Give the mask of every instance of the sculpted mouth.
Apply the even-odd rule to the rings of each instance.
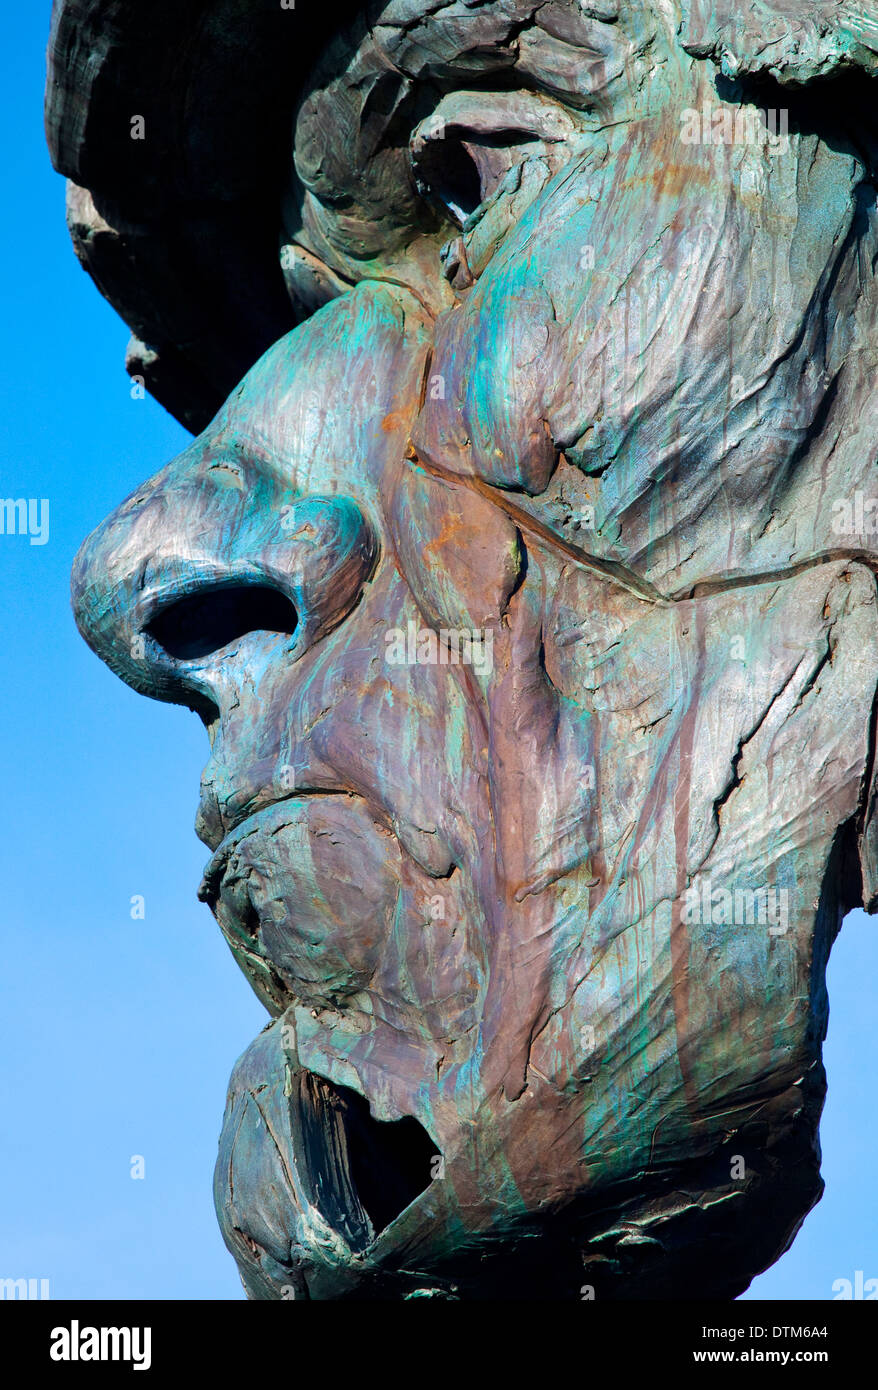
[[[347,1087],[334,1084],[309,1071],[301,1069],[288,1081],[290,1133],[298,1178],[305,1197],[354,1251],[361,1251],[432,1183],[436,1160],[442,1161],[434,1142],[417,1120],[410,1116],[394,1121],[375,1120],[364,1097]]]
[[[395,836],[375,821],[363,800],[346,794],[294,796],[251,814],[224,837],[205,870],[198,896],[209,904],[236,959],[259,997],[278,1021],[251,1044],[253,1075],[248,1094],[260,1113],[268,1103],[266,1085],[280,1064],[281,1079],[271,1084],[276,1111],[265,1114],[258,1141],[271,1133],[286,1154],[292,1199],[298,1212],[314,1211],[355,1252],[364,1251],[432,1182],[442,1157],[435,1141],[412,1114],[378,1120],[363,1094],[304,1066],[287,1034],[295,1034],[293,1006],[340,1010],[373,980],[398,910],[401,850]],[[270,1037],[280,1042],[279,1055],[269,1056]]]
[[[426,1114],[416,1117],[408,1107],[391,1117],[358,1082],[329,1081],[322,1068],[312,1069],[301,1062],[292,1011],[263,1030],[240,1057],[232,1072],[215,1173],[215,1196],[227,1244],[246,1269],[254,1270],[266,1256],[284,1266],[297,1288],[296,1297],[324,1297],[326,1277],[334,1278],[325,1260],[346,1284],[351,1254],[369,1256],[371,1248],[413,1205],[420,1209],[435,1180],[444,1178],[444,1153],[426,1127],[432,1125]],[[404,1250],[409,1225],[399,1228]],[[266,1220],[254,1219],[254,1213],[266,1212]]]

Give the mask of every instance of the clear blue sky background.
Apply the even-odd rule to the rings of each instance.
[[[68,607],[68,571],[79,541],[128,491],[186,444],[188,435],[153,400],[132,400],[123,360],[128,333],[76,263],[64,228],[63,181],[50,170],[41,117],[49,0],[6,9],[1,91],[4,152],[2,419],[0,495],[49,498],[51,534],[46,546],[30,546],[23,537],[0,537],[3,637],[0,647],[0,736],[5,804],[0,851],[2,970],[0,990],[0,1277],[50,1278],[53,1298],[242,1298],[235,1268],[220,1239],[212,1209],[211,1180],[227,1080],[233,1063],[266,1019],[195,892],[207,854],[191,828],[207,738],[194,714],[137,697],[107,671],[79,640]],[[849,919],[833,953],[829,976],[832,1016],[826,1054],[830,1088],[822,1131],[827,1195],[806,1221],[791,1251],[753,1285],[749,1297],[827,1299],[836,1278],[878,1277],[874,1156],[878,1142],[878,1069],[873,1065],[878,927],[859,912]],[[131,920],[130,899],[145,896],[145,920]],[[131,1180],[130,1160],[144,1155],[146,1179]]]

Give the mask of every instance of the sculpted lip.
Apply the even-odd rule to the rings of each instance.
[[[206,865],[197,896],[209,905],[240,966],[270,1013],[283,1020],[290,1005],[344,1007],[344,1000],[372,979],[398,908],[405,851],[397,834],[365,799],[348,791],[312,790],[293,792],[241,817],[225,834]],[[277,1097],[277,1133],[283,1145],[294,1211],[291,1217],[307,1247],[309,1226],[300,1213],[313,1211],[354,1252],[363,1253],[431,1185],[442,1150],[417,1117],[403,1112],[397,1119],[377,1118],[367,1095],[309,1069],[285,1051],[286,1070]],[[230,1148],[216,1170],[224,1175],[235,1168],[235,1189],[244,1190],[249,1172],[237,1168],[235,1139],[241,1128],[241,1113],[234,1108],[226,1126]],[[253,1103],[265,1106],[273,1071],[264,1065],[265,1032],[252,1042],[256,1071]]]
[[[225,836],[207,865],[198,894],[208,904],[236,958],[270,1012],[286,1006],[291,998],[310,1007],[334,1007],[367,986],[381,966],[403,898],[409,893],[400,843],[391,830],[377,821],[364,799],[349,793],[317,793],[287,797],[255,812]]]
[[[441,1171],[442,1149],[419,1119],[408,1113],[393,1119],[379,1118],[367,1095],[301,1065],[282,1017],[260,1033],[239,1060],[233,1072],[215,1172],[218,1207],[228,1243],[243,1258],[258,1252],[271,1238],[263,1227],[254,1228],[255,1241],[247,1241],[251,1226],[246,1217],[267,1182],[271,1184],[273,1208],[282,1218],[281,1246],[272,1252],[283,1264],[290,1259],[289,1277],[302,1279],[302,1294],[307,1297],[307,1282],[325,1249],[363,1256],[386,1229],[429,1188]]]
[[[278,808],[289,808],[291,816],[304,804],[330,797],[340,797],[352,802],[362,800],[351,792],[325,789],[314,789],[306,791],[300,790],[262,806],[237,820],[223,837],[205,866],[197,894],[199,900],[211,904],[216,898],[230,854],[243,839],[268,827],[268,823],[277,817]]]

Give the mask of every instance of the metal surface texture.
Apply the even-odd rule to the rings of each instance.
[[[318,41],[304,43],[301,13],[248,0],[151,6],[147,44],[137,6],[63,0],[54,17],[46,120],[56,165],[71,178],[71,227],[78,255],[137,335],[130,366],[198,436],[119,507],[82,546],[72,579],[76,620],[92,648],[135,690],[197,710],[211,738],[196,826],[211,855],[200,890],[270,1020],[233,1072],[214,1183],[220,1225],[253,1299],[734,1297],[785,1249],[820,1192],[818,1124],[825,1089],[826,959],[845,910],[878,902],[874,753],[878,662],[876,430],[876,6],[868,4],[397,0],[327,17]]]

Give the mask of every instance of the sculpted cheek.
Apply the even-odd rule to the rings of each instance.
[[[396,553],[424,617],[437,626],[481,628],[497,624],[520,575],[521,549],[516,527],[499,509],[466,487],[431,475],[412,461],[395,469],[384,501]]]
[[[498,196],[487,215],[462,233],[460,255],[479,278],[439,321],[426,400],[412,440],[423,458],[497,485],[538,496],[551,480],[560,453],[583,472],[598,475],[596,528],[610,536],[623,524],[631,558],[644,546],[659,563],[676,562],[673,537],[688,526],[696,533],[700,569],[726,562],[699,519],[713,508],[744,508],[765,497],[776,468],[785,466],[812,426],[849,345],[852,320],[825,297],[814,307],[814,285],[834,285],[837,299],[853,291],[855,257],[845,250],[856,211],[853,190],[859,174],[853,160],[803,137],[745,145],[683,143],[674,112],[628,125],[605,145],[576,156],[512,226],[513,192]],[[811,232],[803,248],[795,209],[806,209]],[[486,226],[498,238],[493,258],[485,254]],[[767,417],[780,422],[773,432],[755,426]]]
[[[523,274],[509,290],[516,303],[498,305],[477,286],[467,303],[440,320],[430,378],[431,389],[412,439],[419,452],[453,472],[477,475],[492,483],[520,488],[532,494],[545,490],[557,459],[543,409],[547,364],[554,356],[551,303],[539,286],[526,287]]]

